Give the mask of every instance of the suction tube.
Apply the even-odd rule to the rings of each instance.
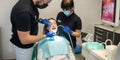
[[[70,41],[71,44],[74,51],[74,47],[73,44],[72,39],[69,33],[65,32],[68,34]],[[60,27],[64,28],[64,26],[62,25],[57,26]]]

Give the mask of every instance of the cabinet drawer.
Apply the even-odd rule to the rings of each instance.
[[[96,33],[102,35],[106,35],[107,33],[107,31],[100,28],[97,28],[96,26],[95,31]]]
[[[104,32],[104,29],[103,29],[96,27],[95,28],[96,31]]]
[[[103,33],[97,31],[96,30],[95,35],[97,35],[105,37],[107,36],[107,32]]]
[[[94,38],[96,38],[93,40],[97,41],[95,40],[99,41],[98,40],[102,42],[105,42],[106,38],[106,37],[101,36],[97,35],[96,34]]]
[[[117,45],[118,45],[118,44],[120,41],[120,34],[116,33],[115,32],[114,40],[114,44]]]

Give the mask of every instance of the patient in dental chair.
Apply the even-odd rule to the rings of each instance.
[[[68,41],[68,39],[67,41],[64,37],[58,36],[57,35],[57,27],[56,20],[52,18],[50,19],[49,20],[51,24],[51,26],[44,26],[44,28],[43,33],[46,34],[46,33],[52,31],[50,32],[55,32],[55,36],[51,37],[48,37],[40,41],[39,41],[37,45],[38,45],[37,60],[76,60],[74,55],[72,51],[72,49]]]

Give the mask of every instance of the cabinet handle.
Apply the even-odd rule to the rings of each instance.
[[[96,32],[96,34],[103,35],[102,33]]]
[[[103,30],[98,28],[96,30],[103,32]]]
[[[96,41],[102,43],[103,43],[103,42],[97,39]]]

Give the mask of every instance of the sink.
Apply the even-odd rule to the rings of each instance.
[[[92,50],[100,50],[104,49],[104,45],[102,43],[96,42],[85,42],[85,47]]]

